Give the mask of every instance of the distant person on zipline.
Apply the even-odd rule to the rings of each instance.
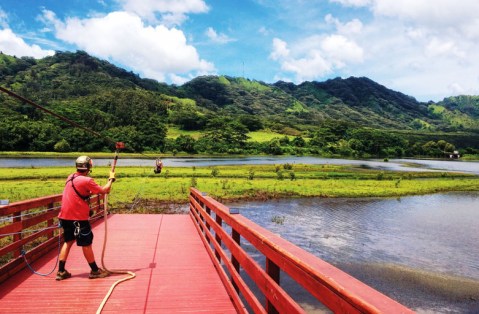
[[[76,166],[77,172],[72,174],[67,178],[62,198],[61,210],[58,217],[63,230],[64,243],[61,249],[59,257],[59,268],[56,276],[56,280],[62,280],[70,278],[71,274],[64,268],[71,248],[75,240],[77,245],[82,247],[83,254],[91,269],[89,276],[90,279],[101,278],[109,276],[108,272],[98,267],[95,261],[94,253],[92,248],[93,236],[89,219],[91,214],[89,200],[90,196],[94,194],[108,194],[115,179],[115,174],[111,171],[107,184],[101,188],[92,178],[88,176],[93,166],[92,160],[87,156],[81,156],[76,159]]]

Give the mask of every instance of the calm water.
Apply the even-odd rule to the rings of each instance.
[[[404,197],[397,199],[331,199],[317,198],[276,200],[265,202],[254,202],[225,204],[230,207],[239,208],[241,214],[319,257],[327,261],[403,304],[421,313],[479,313],[479,193],[449,193],[423,196]],[[284,220],[282,224],[273,222],[273,216]]]
[[[386,162],[379,160],[356,160],[310,157],[274,157],[258,156],[260,157],[204,158],[163,158],[164,167],[194,167],[224,165],[272,164],[282,164],[286,163],[295,164],[322,164],[355,165],[378,169],[404,171],[444,170],[453,171],[458,171],[479,174],[479,162],[451,161],[424,160],[406,159],[397,159]],[[74,166],[74,159],[40,158],[0,158],[0,168],[23,167]],[[118,166],[149,166],[154,167],[154,159],[122,159],[120,155],[118,162]],[[111,164],[112,159],[94,159],[94,164],[103,166]]]

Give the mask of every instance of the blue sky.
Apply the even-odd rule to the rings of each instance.
[[[0,51],[6,54],[39,58],[54,54],[55,50],[66,51],[83,50],[95,56],[137,73],[142,77],[179,85],[199,75],[213,74],[247,78],[272,83],[280,80],[298,83],[305,81],[323,81],[334,77],[365,76],[387,87],[404,93],[422,101],[439,101],[445,97],[463,94],[479,95],[479,1],[473,0],[401,0],[129,0],[1,0],[0,5]]]

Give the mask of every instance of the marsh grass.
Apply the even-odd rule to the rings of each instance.
[[[265,199],[284,197],[385,197],[424,194],[449,191],[479,191],[479,177],[464,174],[433,172],[399,172],[367,169],[338,165],[300,165],[294,164],[294,172],[280,167],[281,179],[278,175],[278,165],[260,165],[196,167],[170,167],[160,175],[154,175],[151,167],[119,167],[116,174],[117,180],[114,184],[109,199],[110,207],[127,209],[135,204],[140,208],[150,203],[163,204],[186,203],[188,199],[189,187],[194,186],[211,196],[220,200]],[[0,199],[7,199],[11,202],[62,193],[66,178],[73,170],[69,167],[50,167],[37,169],[19,168],[0,168]],[[92,176],[98,184],[102,185],[106,183],[110,167],[95,167]],[[211,176],[214,170],[215,176]]]

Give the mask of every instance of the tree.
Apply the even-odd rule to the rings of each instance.
[[[164,146],[167,132],[167,128],[161,121],[159,117],[152,115],[145,120],[138,126],[138,130],[141,134],[139,140],[144,149],[158,149]]]
[[[170,119],[171,123],[178,125],[181,129],[186,130],[199,130],[205,128],[206,120],[204,115],[194,110],[181,109],[177,111],[171,110],[170,113]]]
[[[249,138],[247,134],[249,130],[243,125],[237,121],[225,122],[223,119],[219,118],[213,120],[208,126],[208,130],[203,137],[209,140],[211,149],[218,152],[226,152],[230,149],[241,149],[245,147],[247,139]]]
[[[179,151],[183,151],[189,153],[196,153],[195,142],[196,142],[194,138],[188,135],[179,135],[175,140],[175,146]]]
[[[297,136],[292,140],[292,144],[296,147],[305,147],[306,145],[306,141],[302,138],[304,137],[298,136]]]
[[[265,153],[273,155],[281,155],[283,154],[283,150],[280,143],[279,139],[275,138],[275,139],[270,140],[267,145],[265,151]]]
[[[70,147],[69,143],[64,139],[62,139],[54,145],[54,151],[57,152],[69,152],[71,148]]]
[[[438,157],[442,156],[442,152],[439,147],[437,143],[433,141],[429,141],[423,145],[422,148],[424,153],[429,156]]]
[[[261,121],[258,117],[251,115],[241,115],[239,118],[239,122],[249,129],[249,131],[255,131],[259,130],[263,128],[263,125]]]

